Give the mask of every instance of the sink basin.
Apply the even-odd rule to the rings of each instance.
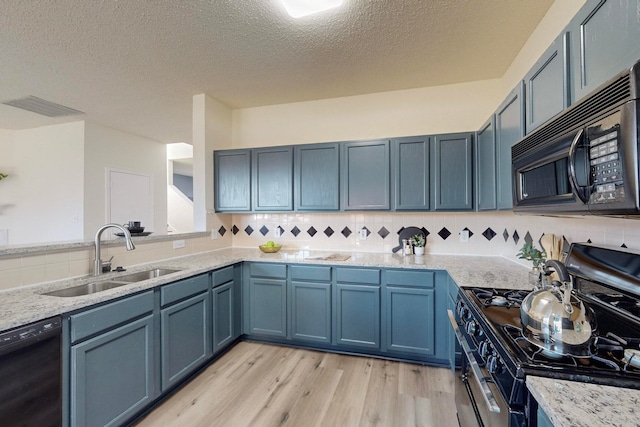
[[[158,268],[150,270],[134,273],[129,274],[115,278],[113,280],[132,283],[155,278],[180,271],[180,270]]]
[[[123,276],[111,278],[110,280],[98,281],[68,288],[44,293],[42,295],[62,297],[73,297],[91,294],[123,286],[142,281],[159,277],[180,271],[180,270],[156,268],[151,270],[128,274]]]

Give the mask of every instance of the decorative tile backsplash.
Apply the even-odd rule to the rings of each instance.
[[[636,249],[640,251],[640,223],[634,220],[598,217],[553,217],[518,215],[508,212],[476,213],[349,213],[315,214],[290,213],[276,214],[233,214],[231,230],[218,230],[222,234],[230,231],[233,235],[233,246],[252,247],[272,239],[290,249],[347,250],[352,251],[389,252],[399,244],[398,235],[403,228],[411,226],[421,228],[427,237],[426,253],[490,255],[501,255],[520,262],[515,255],[525,242],[532,242],[539,246],[539,238],[547,232],[563,236],[569,242],[591,242],[602,245]],[[465,229],[469,234],[469,242],[461,242],[459,235]],[[359,230],[365,230],[368,238],[361,240]],[[280,231],[280,236],[276,237],[276,229]]]

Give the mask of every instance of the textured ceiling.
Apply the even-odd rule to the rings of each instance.
[[[0,0],[0,101],[32,95],[88,113],[74,118],[51,119],[0,104],[0,128],[19,129],[80,119],[113,127],[165,142],[191,141],[192,95],[204,92],[234,109],[447,84],[501,77],[554,0],[346,0],[341,8],[298,20],[290,18],[277,0]]]

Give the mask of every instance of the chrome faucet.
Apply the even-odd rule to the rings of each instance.
[[[100,227],[97,231],[95,237],[95,253],[94,272],[94,276],[99,276],[102,272],[101,249],[101,236],[103,231],[109,228],[113,227],[118,229],[122,231],[124,235],[125,239],[125,243],[127,251],[135,250],[135,246],[131,238],[129,230],[119,224],[109,223]]]

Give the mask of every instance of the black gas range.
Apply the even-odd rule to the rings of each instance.
[[[640,389],[640,254],[582,244],[573,244],[568,252],[565,264],[570,274],[575,293],[594,314],[594,327],[587,357],[557,354],[530,343],[522,334],[520,318],[520,305],[531,290],[480,288],[460,288],[455,316],[458,327],[457,335],[463,349],[462,368],[456,391],[460,425],[515,426],[535,426],[535,405],[526,388],[526,377],[530,375],[607,385]]]

